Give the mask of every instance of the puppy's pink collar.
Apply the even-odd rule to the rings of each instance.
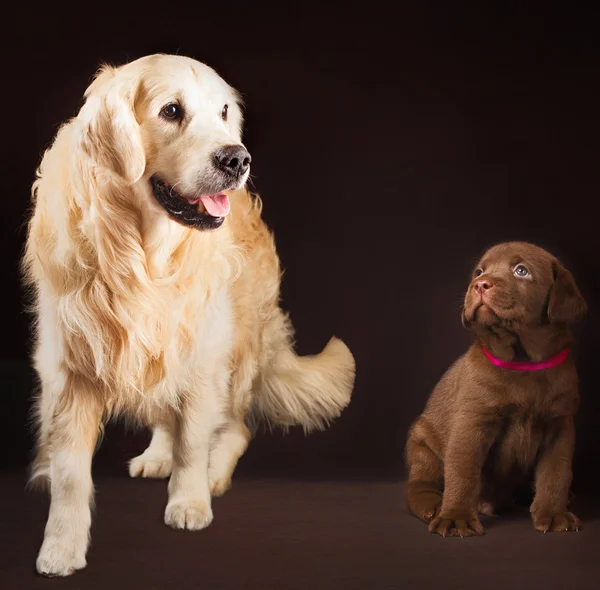
[[[491,363],[501,368],[517,371],[534,371],[548,369],[562,364],[566,359],[570,350],[567,348],[555,356],[547,360],[540,362],[525,362],[505,361],[495,357],[482,346],[482,350]]]

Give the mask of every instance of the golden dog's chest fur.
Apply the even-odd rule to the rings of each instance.
[[[243,190],[232,194],[231,222],[213,235],[174,227],[173,252],[165,257],[162,244],[146,246],[146,276],[114,277],[103,274],[97,254],[90,248],[79,250],[63,245],[49,204],[38,198],[31,226],[28,254],[28,269],[34,281],[38,281],[55,303],[40,310],[40,322],[63,325],[59,338],[65,365],[102,385],[109,413],[138,413],[143,422],[151,422],[152,408],[167,405],[178,406],[181,392],[194,386],[192,364],[211,353],[219,337],[234,339],[232,360],[234,383],[252,382],[256,376],[258,355],[263,343],[262,330],[272,315],[278,315],[279,266],[272,238],[260,218],[260,201]],[[233,387],[231,403],[238,411],[248,410],[250,390]],[[54,337],[46,343],[43,337],[49,332],[42,330],[35,363],[40,366],[56,344]],[[54,247],[37,247],[50,242]]]

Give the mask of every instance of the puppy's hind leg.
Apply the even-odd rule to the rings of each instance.
[[[406,492],[406,502],[408,510],[425,523],[429,523],[438,513],[442,505],[443,493],[443,465],[441,461],[434,453],[421,435],[423,429],[418,420],[411,430],[406,449],[406,457],[409,470],[409,477]]]
[[[147,449],[140,455],[132,459],[129,464],[129,473],[131,477],[152,478],[164,479],[171,475],[173,460],[173,445],[175,425],[175,417],[173,412],[169,411],[164,414],[154,427],[151,441]]]

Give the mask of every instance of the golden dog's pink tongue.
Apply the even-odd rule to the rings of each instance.
[[[228,215],[230,211],[230,205],[228,196],[224,194],[218,194],[216,195],[212,195],[200,197],[200,200],[204,206],[209,215],[216,217],[224,217]]]

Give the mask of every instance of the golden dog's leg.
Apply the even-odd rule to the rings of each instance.
[[[199,530],[208,526],[212,521],[211,497],[208,476],[210,444],[215,433],[223,422],[223,400],[226,396],[228,375],[215,376],[211,379],[206,378],[205,383],[198,393],[186,397],[180,414],[176,416],[173,452],[173,469],[169,484],[169,499],[165,513],[165,523],[175,529]]]
[[[154,427],[151,441],[147,449],[140,455],[132,459],[129,464],[129,473],[131,477],[154,478],[164,479],[170,476],[172,470],[173,454],[173,445],[175,430],[175,416],[173,411],[167,411],[161,418]]]
[[[209,483],[212,496],[219,496],[225,493],[231,486],[231,479],[238,461],[245,451],[248,445],[250,438],[250,432],[242,420],[237,420],[230,423],[220,432],[216,435],[216,439],[210,454],[209,465]]]
[[[43,541],[36,564],[39,573],[49,576],[65,576],[85,567],[91,520],[91,504],[93,497],[93,484],[91,474],[91,462],[99,431],[102,409],[98,393],[82,379],[72,376],[67,378],[65,388],[58,401],[48,434],[48,442],[50,450],[51,498],[50,508]]]
[[[55,406],[64,388],[64,381],[59,378],[54,381],[49,379],[45,379],[40,375],[42,385],[38,399],[36,400],[35,409],[37,425],[37,442],[36,456],[31,467],[29,483],[32,487],[42,488],[49,491],[50,485],[50,438],[51,428],[55,411]]]

